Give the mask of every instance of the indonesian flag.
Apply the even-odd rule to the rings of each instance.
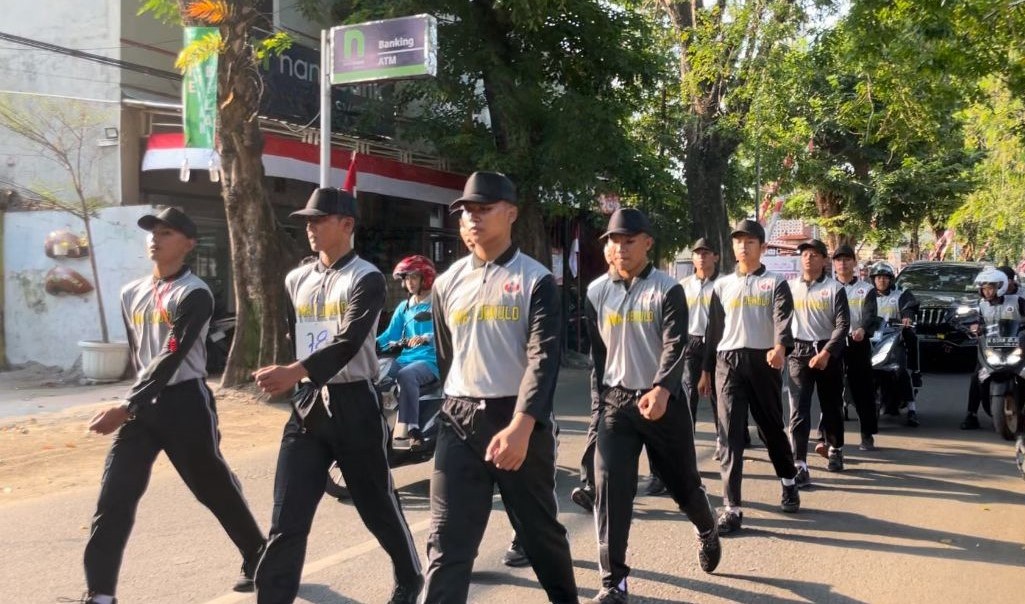
[[[353,150],[342,189],[354,195],[356,194],[357,162],[358,153],[354,150]]]

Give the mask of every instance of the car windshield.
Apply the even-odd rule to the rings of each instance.
[[[971,266],[931,265],[927,266],[910,266],[904,269],[898,276],[897,283],[900,288],[913,291],[964,292],[972,289],[974,279],[981,269]]]

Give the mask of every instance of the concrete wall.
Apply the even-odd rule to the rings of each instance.
[[[88,258],[58,260],[47,257],[44,252],[45,237],[53,230],[68,227],[76,233],[84,233],[84,225],[68,213],[41,211],[37,212],[10,212],[5,215],[3,240],[4,318],[8,361],[12,363],[37,362],[66,368],[72,366],[80,355],[76,342],[83,339],[99,339],[100,331],[95,291],[84,295],[50,295],[44,291],[44,276],[53,267],[59,265],[71,268],[84,276],[94,285]],[[145,233],[136,226],[137,218],[152,211],[151,206],[106,207],[92,223],[94,245],[109,331],[113,340],[124,340],[125,332],[119,306],[119,291],[124,284],[149,273],[152,268],[145,251]]]

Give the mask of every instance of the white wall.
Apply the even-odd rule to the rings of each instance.
[[[4,277],[4,314],[7,356],[11,363],[35,362],[69,368],[80,355],[76,342],[83,339],[99,339],[101,333],[94,291],[84,295],[50,295],[44,291],[44,276],[54,266],[61,265],[75,270],[93,282],[88,258],[55,260],[44,255],[44,242],[48,232],[69,226],[75,233],[85,233],[81,221],[67,213],[42,211],[38,212],[10,212],[5,215],[3,239]],[[127,282],[149,274],[151,267],[145,248],[145,233],[135,224],[139,217],[154,210],[149,206],[106,207],[91,223],[98,269],[110,335],[113,340],[124,340],[125,332],[119,306],[119,291]]]

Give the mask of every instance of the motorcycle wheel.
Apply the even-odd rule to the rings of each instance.
[[[351,498],[337,463],[332,463],[329,469],[325,489],[325,493],[335,498],[339,501],[345,501]]]
[[[990,413],[993,423],[994,429],[998,436],[1006,440],[1014,440],[1021,418],[1017,406],[1017,401],[1013,391],[1005,393],[1003,396],[992,397],[990,403]]]

